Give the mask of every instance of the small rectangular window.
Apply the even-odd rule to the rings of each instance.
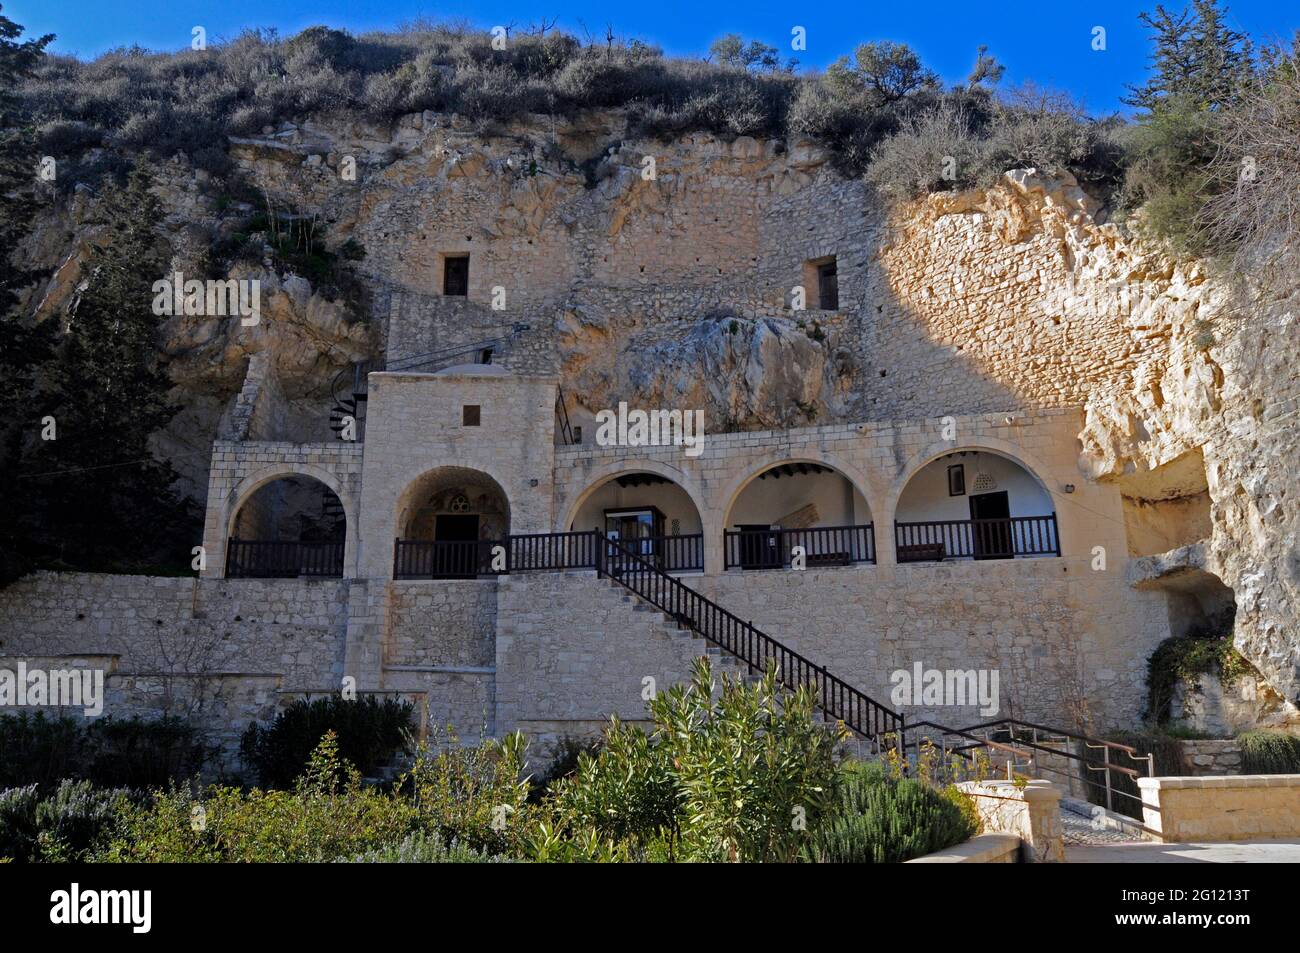
[[[444,258],[443,294],[447,296],[467,296],[468,290],[468,273],[469,255],[459,255],[457,256],[448,256]]]
[[[964,465],[959,464],[947,467],[949,491],[949,496],[963,496],[966,492],[964,474]]]
[[[463,426],[471,427],[476,427],[480,426],[481,412],[481,405],[463,405]]]
[[[817,270],[819,305],[820,310],[839,310],[837,266],[835,259],[829,261],[818,265]]]

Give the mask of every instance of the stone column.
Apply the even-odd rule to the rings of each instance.
[[[959,789],[973,800],[983,823],[984,831],[1016,834],[1021,840],[1021,861],[1028,863],[1046,862],[1059,863],[1065,860],[1063,834],[1060,816],[1061,791],[1049,781],[1032,780],[1022,784],[1010,781],[966,782],[958,785]]]

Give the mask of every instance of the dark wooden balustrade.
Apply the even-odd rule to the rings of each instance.
[[[875,562],[874,526],[869,524],[792,529],[724,531],[725,569],[772,569],[790,567],[793,547],[801,545],[806,553],[806,568],[813,568]]]
[[[1001,518],[996,519],[895,522],[895,541],[898,562],[936,561],[959,558],[988,559],[1060,555],[1060,545],[1055,514],[1047,516]]]
[[[312,577],[342,577],[344,562],[344,542],[259,541],[230,538],[227,543],[226,560],[226,577],[231,578],[296,578],[301,576]]]

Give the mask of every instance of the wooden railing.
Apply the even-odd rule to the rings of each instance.
[[[802,545],[806,559],[806,567],[835,566],[875,562],[874,524],[787,529],[724,531],[725,568],[762,569],[790,567],[793,547]]]
[[[513,535],[508,537],[507,572],[534,571],[558,571],[578,569],[594,569],[597,563],[599,542],[591,531]]]
[[[624,545],[614,543],[614,563],[607,562],[609,546],[601,548],[605,557],[597,568],[597,574],[606,574],[646,601],[743,661],[755,672],[765,671],[769,663],[773,665],[780,683],[787,688],[809,687],[816,690],[819,708],[865,737],[874,738],[899,731],[904,722],[899,715],[850,685],[684,584]]]
[[[991,559],[1030,556],[1061,555],[1056,516],[1018,517],[995,519],[901,522],[895,522],[895,540],[898,562],[936,561],[955,558]]]
[[[623,549],[629,549],[645,560],[668,572],[693,571],[702,571],[704,567],[704,534],[687,534],[689,535],[628,538],[617,541],[611,540],[607,542],[607,556],[613,561]]]
[[[226,577],[231,578],[296,578],[301,576],[318,577],[342,577],[344,562],[344,542],[257,541],[229,538],[226,552]]]
[[[439,578],[474,578],[480,575],[493,574],[493,541],[441,541],[396,539],[395,544],[394,579]]]
[[[611,547],[608,559],[616,559],[617,545],[597,531],[509,535],[505,540],[465,541],[395,540],[394,579],[441,578],[466,578],[515,572],[596,569],[602,547]],[[651,537],[625,542],[644,558],[669,571],[703,570],[703,535],[695,534],[675,537]]]

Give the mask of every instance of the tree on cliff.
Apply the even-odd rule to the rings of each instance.
[[[1142,110],[1130,144],[1128,169],[1125,180],[1125,203],[1132,207],[1144,205],[1148,230],[1168,240],[1177,253],[1196,256],[1212,251],[1198,222],[1202,208],[1217,190],[1210,170],[1216,154],[1215,131],[1221,114],[1231,110],[1255,81],[1255,57],[1249,38],[1226,25],[1227,10],[1215,0],[1195,0],[1193,7],[1175,15],[1159,5],[1154,12],[1140,15],[1153,34],[1152,72],[1144,85],[1132,88],[1125,102]]]
[[[1253,79],[1253,47],[1247,36],[1226,25],[1227,9],[1214,0],[1194,0],[1193,7],[1174,15],[1160,5],[1151,13],[1141,13],[1139,19],[1154,33],[1151,75],[1142,86],[1129,86],[1130,96],[1123,101],[1150,115],[1172,109],[1191,109],[1211,110],[1229,107],[1236,102]]]
[[[85,265],[86,284],[74,304],[58,357],[49,368],[56,439],[40,442],[31,460],[37,472],[26,480],[41,495],[42,521],[37,537],[44,551],[73,566],[126,569],[160,559],[180,560],[192,544],[189,507],[172,490],[177,474],[151,451],[151,438],[169,422],[176,412],[168,398],[170,382],[155,356],[159,319],[153,312],[153,283],[165,276],[168,262],[153,227],[162,217],[160,204],[150,191],[149,174],[137,166],[124,186],[108,186],[97,209],[106,234]]]
[[[23,27],[0,14],[0,198],[0,321],[0,403],[10,410],[0,418],[0,478],[9,500],[4,528],[0,533],[0,585],[22,572],[25,565],[18,551],[17,537],[31,501],[16,484],[16,476],[21,470],[25,444],[32,439],[39,423],[34,396],[37,383],[35,370],[50,358],[54,324],[35,325],[18,312],[19,292],[36,277],[12,258],[13,253],[30,232],[37,205],[36,188],[39,159],[31,126],[21,111],[15,89],[21,80],[30,75],[54,36],[22,40]]]

